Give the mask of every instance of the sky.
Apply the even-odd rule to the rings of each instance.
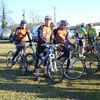
[[[8,15],[13,19],[14,23],[20,23],[20,21],[22,18],[23,8],[25,11],[26,20],[29,22],[31,22],[31,12],[33,12],[37,15],[41,17],[42,20],[46,15],[49,15],[53,17],[54,20],[54,7],[56,7],[55,11],[56,13],[56,22],[57,22],[63,19],[69,21],[67,22],[71,25],[74,25],[79,24],[84,22],[85,23],[100,22],[100,0],[4,0],[5,4],[6,2],[7,8],[8,10],[12,12]]]

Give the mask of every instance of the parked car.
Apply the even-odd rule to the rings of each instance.
[[[11,35],[11,29],[3,29],[2,33],[1,34],[1,39],[9,39],[10,33]]]

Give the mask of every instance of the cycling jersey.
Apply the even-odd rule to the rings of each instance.
[[[65,30],[63,30],[59,28],[57,29],[55,29],[54,32],[55,38],[57,43],[65,43],[66,39],[66,37],[68,34],[69,33]]]
[[[80,38],[84,38],[86,33],[85,29],[83,28],[78,28],[77,32],[78,34],[79,39]]]
[[[87,31],[88,38],[92,39],[97,36],[96,29],[94,28],[88,28]]]
[[[51,28],[45,25],[43,25],[39,27],[38,32],[38,41],[39,43],[50,42],[51,40],[52,31]]]
[[[26,29],[18,29],[16,33],[16,37],[19,42],[25,42],[26,38],[26,33],[29,31]]]

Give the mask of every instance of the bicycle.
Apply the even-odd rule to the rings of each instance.
[[[22,56],[25,58],[26,52],[27,51],[27,48],[29,50],[30,49],[30,51],[29,52],[32,51],[32,54],[34,52],[34,49],[32,48],[32,46],[29,45],[25,47],[22,47],[22,50],[19,52],[19,54],[16,56],[16,58],[15,58],[14,62],[12,61],[12,58],[13,58],[15,52],[14,50],[10,51],[7,53],[7,56],[6,56],[6,64],[8,68],[11,68],[13,65],[15,65],[15,64],[19,64],[19,67],[21,69],[20,63],[22,59]],[[14,47],[16,49],[16,46],[22,46],[22,45],[15,45],[15,47]],[[24,56],[23,55],[24,55]],[[14,64],[13,64],[14,63]]]
[[[85,59],[85,69],[86,73],[91,74],[95,73],[99,70],[100,66],[100,60],[99,62],[100,54],[100,42],[99,44],[97,40],[93,42],[91,42],[91,43],[87,45],[85,54],[86,58]]]
[[[41,66],[46,60],[47,62],[47,73],[49,77],[49,78],[52,82],[57,83],[61,82],[63,79],[64,75],[63,72],[64,74],[63,66],[60,61],[57,60],[55,56],[55,50],[54,50],[56,46],[57,45],[53,44],[46,43],[41,45],[46,47],[47,48],[43,51],[46,52],[46,56],[44,56],[40,59],[40,63],[38,64],[41,68]],[[27,54],[26,57],[27,55],[30,56],[32,58],[30,62],[30,64],[35,65],[36,55],[36,53],[32,53],[34,54]]]
[[[75,50],[75,45],[74,45],[70,43],[69,45],[64,44],[66,47],[67,45],[67,47],[70,51],[70,56],[68,57],[63,57],[59,60],[61,61],[63,65],[64,73],[65,77],[69,79],[77,79],[81,77],[83,75],[85,66],[84,63],[84,61],[80,58],[76,49]],[[62,55],[61,51],[57,51],[59,52],[58,55],[59,53],[61,54],[57,56],[59,57],[60,56]]]
[[[16,48],[16,46],[14,46],[13,50],[12,50],[7,53],[6,60],[6,64],[8,68],[10,68],[14,65],[12,59],[14,55],[15,51],[14,51]],[[16,56],[14,64],[15,63],[16,65],[19,61],[21,52]],[[16,45],[19,46],[21,45]]]

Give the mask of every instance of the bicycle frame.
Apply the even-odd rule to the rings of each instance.
[[[55,57],[53,53],[53,48],[51,44],[45,44],[47,48],[46,48],[45,52],[47,52],[47,55],[44,57],[42,57],[41,61],[39,65],[39,66],[43,64],[45,61],[49,59],[51,67],[51,69],[52,71],[57,70],[56,63],[55,61],[54,63],[54,67],[53,69],[52,60],[56,58]]]
[[[38,65],[40,65],[46,61],[50,56],[52,54],[52,50],[50,46],[49,48],[48,45],[45,51],[47,54],[46,56],[41,58],[41,63]]]

